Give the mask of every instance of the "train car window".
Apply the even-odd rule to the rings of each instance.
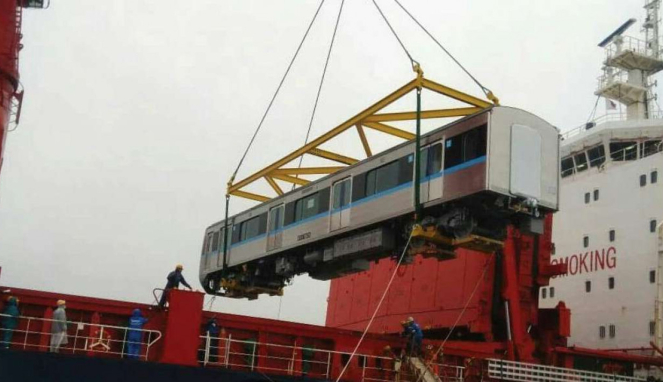
[[[211,247],[212,252],[214,252],[218,251],[219,245],[219,232],[214,232],[212,242],[212,249]]]
[[[603,145],[600,145],[595,147],[588,150],[587,153],[589,159],[589,163],[590,167],[597,167],[601,165],[605,162],[605,149]]]
[[[572,175],[575,171],[573,159],[572,157],[567,157],[562,159],[561,164],[561,177],[563,178]]]
[[[366,179],[365,190],[366,188],[365,196],[369,196],[395,187],[399,184],[399,160],[393,161],[376,169],[369,171],[366,175]]]
[[[464,152],[464,162],[481,157],[486,155],[487,141],[487,133],[486,125],[484,125],[473,129],[465,133],[463,144]]]
[[[269,232],[272,232],[282,228],[283,224],[284,206],[280,205],[271,209],[269,213]]]
[[[637,143],[633,141],[629,141],[625,142],[611,142],[609,148],[610,146],[610,155],[613,161],[628,161],[637,159]]]
[[[584,151],[583,153],[577,154],[574,157],[577,172],[581,172],[587,170],[588,168],[587,158]]]
[[[663,149],[663,142],[660,140],[652,140],[641,143],[641,147],[642,157],[646,157],[655,154]]]
[[[388,164],[377,169],[376,181],[375,192],[378,193],[396,187],[399,183],[399,164],[397,160]]]
[[[225,244],[227,234],[226,236],[225,233],[225,228],[221,228],[219,236],[220,240],[219,241],[219,250],[222,251],[223,251]]]
[[[333,203],[332,208],[337,209],[341,208],[350,204],[351,198],[351,184],[350,177],[334,184],[333,189]]]
[[[245,221],[240,224],[240,235],[239,242],[244,241],[250,239],[259,235],[260,233],[260,216],[255,217]]]
[[[313,216],[318,213],[319,199],[319,193],[316,193],[306,196],[300,199],[295,202],[294,211],[294,222],[299,221]]]
[[[487,145],[487,129],[486,125],[482,125],[466,132],[447,139],[445,144],[444,161],[444,168],[448,169],[466,162],[486,155]]]

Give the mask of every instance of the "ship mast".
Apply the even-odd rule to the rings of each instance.
[[[631,19],[622,25],[598,45],[606,49],[606,58],[604,62],[603,74],[599,79],[599,83],[596,95],[618,102],[626,106],[626,119],[631,120],[649,119],[654,117],[652,112],[655,98],[652,89],[655,83],[650,80],[652,76],[663,69],[663,62],[661,58],[659,40],[659,18],[660,0],[646,0],[644,8],[646,12],[646,17],[642,27],[645,35],[645,40],[622,35],[636,20]]]

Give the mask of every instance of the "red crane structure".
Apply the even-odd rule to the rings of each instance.
[[[49,3],[42,0],[2,0],[0,4],[0,171],[2,170],[7,134],[19,123],[23,93],[19,79],[19,53],[22,47],[21,41],[22,35],[21,31],[23,11],[24,8],[47,8]]]

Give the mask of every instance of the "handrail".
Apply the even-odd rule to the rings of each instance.
[[[145,346],[145,354],[138,354],[139,358],[147,359],[151,348],[162,338],[162,334],[159,330],[147,329],[137,329],[121,326],[98,323],[71,321],[67,320],[67,336],[70,336],[70,328],[75,327],[73,343],[69,341],[58,349],[65,351],[71,351],[72,354],[78,351],[118,355],[122,358],[129,353],[126,352],[127,345],[134,345]],[[19,323],[15,329],[0,327],[0,333],[12,331],[14,339],[18,335],[23,338],[22,342],[10,340],[9,345],[21,347],[25,350],[29,348],[49,349],[51,345],[42,345],[38,343],[29,343],[29,337],[53,334],[49,331],[42,331],[40,327],[31,331],[32,322],[61,322],[57,320],[39,317],[21,316],[15,317],[0,313],[0,317],[17,318]],[[141,341],[130,341],[126,337],[130,331],[142,333]],[[113,332],[123,331],[122,339],[113,338]],[[87,328],[92,335],[81,335]],[[0,335],[0,344],[5,345],[5,343]],[[79,339],[83,342],[79,348]],[[25,326],[20,325],[24,322]],[[121,350],[117,351],[118,346]]]
[[[159,299],[156,294],[157,291],[161,291],[163,294],[165,291],[165,289],[161,288],[154,288],[152,291],[153,296],[157,305],[159,304]]]
[[[199,350],[204,353],[202,359],[198,361],[204,366],[219,366],[233,368],[240,368],[293,375],[298,374],[329,379],[332,369],[333,355],[344,355],[348,356],[352,353],[326,349],[317,349],[305,346],[287,345],[248,340],[237,340],[230,337],[212,337],[208,335],[200,335],[202,344]],[[400,367],[406,362],[392,357],[363,354],[357,354],[358,366],[361,371],[361,381],[393,381],[396,374],[400,375],[406,371]],[[437,376],[447,381],[463,381],[464,367],[452,365],[433,363],[432,365],[440,371]],[[295,352],[301,354],[302,350],[313,351],[313,356],[307,359],[301,356],[299,368],[294,356]],[[231,350],[232,344],[251,345],[251,350]],[[391,363],[390,362],[398,363],[399,368],[387,368],[379,365]],[[264,351],[270,349],[281,349],[283,354],[269,354]],[[377,374],[383,375],[388,374],[393,378],[378,379]],[[212,339],[218,340],[218,346],[212,346]],[[271,361],[268,365],[261,364],[260,360]],[[400,382],[407,382],[407,379],[399,378]],[[238,360],[244,358],[243,363]],[[374,361],[369,363],[368,359]]]
[[[597,125],[608,122],[621,121],[626,121],[627,117],[626,113],[615,112],[609,113],[600,116],[589,122],[594,124],[592,128]],[[587,130],[587,123],[585,123],[569,130],[561,134],[562,138],[565,140],[577,135],[578,135]],[[657,111],[650,111],[650,119],[663,119],[663,110],[659,110]]]

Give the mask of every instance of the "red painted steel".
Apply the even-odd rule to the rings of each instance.
[[[0,2],[0,172],[2,168],[8,128],[14,96],[18,89],[18,55],[20,44],[20,38],[21,8],[17,0],[4,0]]]
[[[197,353],[200,341],[199,340],[203,309],[204,294],[199,292],[194,292],[179,290],[171,290],[168,295],[170,308],[167,314],[164,337],[164,343],[162,356],[160,361],[166,363],[189,365],[192,366],[198,364]]]

